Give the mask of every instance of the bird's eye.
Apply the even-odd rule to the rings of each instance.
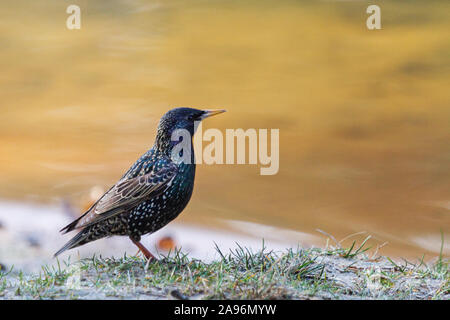
[[[201,117],[202,113],[198,114],[195,114],[188,116],[188,120],[192,121],[197,120]]]

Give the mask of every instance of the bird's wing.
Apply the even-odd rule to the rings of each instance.
[[[154,169],[148,173],[131,178],[124,177],[98,200],[84,215],[60,231],[68,231],[85,227],[97,223],[120,213],[125,212],[135,206],[140,202],[152,196],[156,196],[164,192],[176,174],[178,169],[177,165],[171,162],[165,162],[162,166],[158,166],[158,169]]]
[[[93,211],[98,215],[100,215],[120,207],[130,207],[144,199],[151,194],[163,190],[176,174],[177,170],[177,166],[171,163],[156,171],[152,171],[144,175],[136,177],[132,179],[124,179],[120,181],[103,197],[99,201]]]

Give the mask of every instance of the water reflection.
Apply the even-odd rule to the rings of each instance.
[[[1,64],[0,85],[2,120],[0,131],[0,197],[23,200],[52,201],[68,198],[80,205],[92,186],[107,187],[116,181],[135,159],[152,145],[157,120],[168,109],[175,106],[226,107],[227,115],[204,123],[205,128],[280,128],[280,173],[274,177],[259,176],[259,168],[252,166],[203,166],[199,168],[194,197],[180,220],[228,228],[220,219],[246,221],[313,234],[318,227],[340,238],[355,232],[367,231],[381,242],[390,241],[385,250],[404,256],[439,251],[440,229],[449,240],[449,207],[437,204],[449,202],[450,178],[449,161],[450,115],[448,87],[449,65],[449,11],[447,2],[415,3],[387,3],[383,5],[384,29],[374,34],[366,30],[364,21],[365,3],[361,2],[216,2],[100,1],[80,3],[83,15],[82,30],[74,31],[65,30],[65,2],[55,1],[41,2],[18,1],[0,4],[4,16],[0,22]]]

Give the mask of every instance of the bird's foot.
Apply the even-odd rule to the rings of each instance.
[[[153,261],[151,260],[157,261],[158,259],[146,248],[140,242],[135,240],[130,237],[130,238],[132,241],[139,249],[145,257],[148,260]]]

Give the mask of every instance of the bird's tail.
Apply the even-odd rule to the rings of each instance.
[[[58,256],[58,255],[67,250],[70,249],[77,247],[85,243],[91,241],[88,239],[90,234],[89,228],[85,229],[81,231],[70,240],[59,250],[54,254],[54,257]]]

